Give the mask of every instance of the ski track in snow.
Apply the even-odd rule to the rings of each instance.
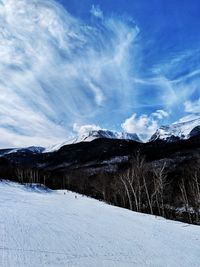
[[[163,219],[163,218],[132,212],[128,210],[115,207],[106,204],[68,191],[49,191],[39,190],[35,188],[31,189],[17,183],[1,182],[0,185],[0,266],[7,267],[43,267],[48,266],[55,267],[59,266],[66,267],[123,267],[130,266],[171,267],[175,266],[190,267],[200,267],[200,227]]]

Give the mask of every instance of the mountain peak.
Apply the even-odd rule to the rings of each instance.
[[[191,116],[189,117],[187,116],[183,118],[176,122],[171,125],[163,126],[160,127],[151,138],[150,141],[163,140],[169,142],[173,142],[182,139],[187,139],[199,133],[200,131],[200,116]]]

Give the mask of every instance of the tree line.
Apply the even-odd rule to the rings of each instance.
[[[200,224],[200,165],[200,161],[193,165],[184,165],[178,170],[170,172],[170,162],[163,160],[152,162],[147,162],[144,156],[138,153],[130,159],[129,167],[117,173],[110,175],[103,173],[99,179],[97,190],[100,194],[103,200],[119,206],[127,208],[133,211],[149,213],[149,214],[162,216],[166,218],[179,219],[191,223]]]
[[[173,172],[170,172],[170,162],[163,160],[153,162],[149,162],[139,152],[130,158],[128,166],[117,170],[108,172],[110,166],[107,166],[107,171],[101,171],[97,172],[93,175],[90,170],[83,171],[78,169],[56,173],[46,172],[34,167],[35,168],[28,167],[24,168],[19,166],[15,167],[15,174],[19,182],[24,183],[40,183],[53,188],[67,189],[79,192],[83,194],[88,195],[115,205],[127,208],[133,211],[149,213],[149,214],[162,216],[166,218],[179,219],[192,223],[200,224],[200,160],[189,166],[185,165],[178,170],[174,168]]]

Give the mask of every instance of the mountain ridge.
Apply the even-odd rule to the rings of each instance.
[[[152,136],[149,141],[152,142],[158,140],[163,140],[168,142],[172,142],[180,140],[184,140],[189,138],[199,133],[200,131],[200,116],[199,118],[195,118],[191,120],[183,121],[179,121],[174,123],[170,125],[162,126],[156,130],[156,131]],[[196,129],[195,131],[193,130]]]
[[[109,139],[129,140],[135,141],[138,142],[142,142],[139,138],[137,134],[133,133],[120,132],[108,130],[100,129],[102,130],[91,130],[86,132],[86,133],[78,135],[75,137],[67,141],[60,144],[54,145],[47,148],[42,152],[46,153],[53,152],[59,150],[62,146],[79,143],[84,142],[90,142],[96,139],[104,138]]]
[[[169,125],[162,126],[156,130],[156,131],[147,142],[142,142],[136,133],[118,132],[104,129],[96,130],[91,130],[78,135],[62,143],[57,144],[49,147],[44,147],[34,146],[18,148],[12,148],[0,149],[0,157],[7,154],[20,153],[33,153],[31,154],[49,153],[54,152],[60,150],[63,146],[76,144],[78,143],[91,142],[97,139],[108,139],[125,140],[134,141],[140,143],[149,143],[158,141],[171,142],[176,142],[180,140],[186,140],[190,138],[199,134],[200,132],[200,117],[196,117],[189,120],[183,121],[179,121]]]

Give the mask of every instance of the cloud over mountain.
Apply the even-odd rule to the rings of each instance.
[[[125,129],[123,130],[129,133],[137,133],[141,139],[142,139],[145,141],[149,139],[155,132],[157,129],[159,125],[159,121],[166,117],[170,116],[169,115],[166,111],[162,110],[157,110],[157,111],[153,113],[148,116],[145,114],[144,114],[137,116],[137,114],[135,113],[130,117],[125,120],[122,124],[122,128]]]
[[[142,134],[143,130],[147,129],[151,132],[162,122],[170,123],[189,113],[199,112],[200,51],[197,42],[191,45],[187,34],[183,42],[179,43],[177,37],[181,40],[188,29],[184,28],[184,32],[179,31],[175,36],[170,27],[175,29],[179,26],[176,20],[170,20],[168,10],[177,11],[175,7],[170,4],[167,12],[161,8],[160,15],[156,13],[153,20],[146,19],[151,14],[145,10],[150,6],[143,0],[139,1],[139,14],[133,12],[137,7],[134,3],[130,4],[131,14],[123,13],[129,5],[121,4],[120,12],[113,11],[116,6],[105,5],[96,0],[88,7],[87,3],[82,4],[78,1],[68,0],[67,4],[61,0],[0,0],[0,130],[1,136],[0,147],[34,145],[41,145],[46,146],[64,141],[72,134],[74,122],[78,125],[98,125],[102,128],[120,131],[122,121],[123,129],[138,131]],[[77,10],[86,6],[86,17],[74,13],[68,8],[71,1]],[[163,24],[158,23],[162,17]],[[193,23],[190,17],[189,25]],[[136,23],[133,15],[136,14]]]
[[[126,92],[130,89],[127,80],[130,74],[130,64],[129,60],[131,48],[138,33],[138,28],[129,21],[113,16],[103,18],[103,13],[99,8],[93,7],[91,12],[94,17],[102,17],[101,21],[97,20],[92,26],[71,15],[60,5],[56,1],[46,0],[8,0],[0,2],[0,116],[1,146],[20,145],[23,137],[23,146],[25,139],[27,144],[32,143],[46,145],[66,138],[71,129],[74,122],[78,123],[95,117],[103,105],[107,107],[104,112],[109,112],[109,106],[121,99],[126,100]]]

